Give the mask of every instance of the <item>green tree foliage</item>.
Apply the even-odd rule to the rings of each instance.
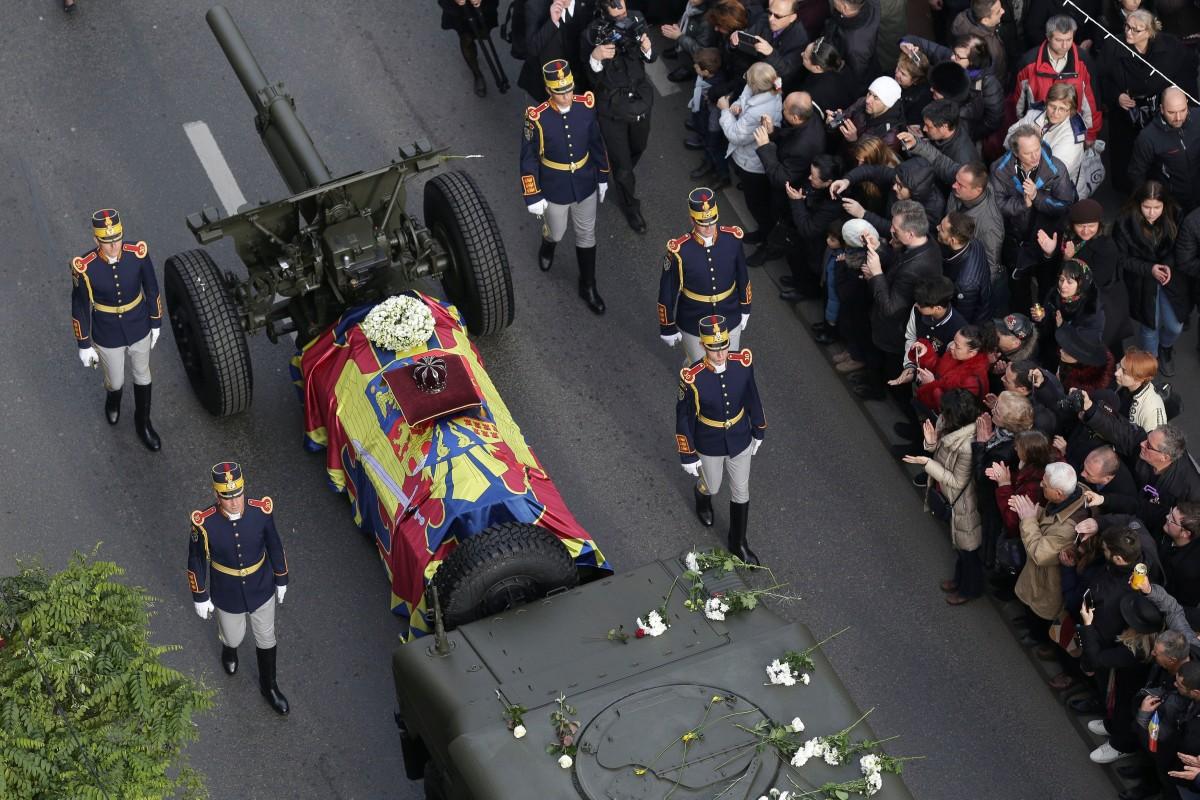
[[[200,774],[188,766],[181,748],[197,736],[192,714],[212,707],[212,692],[189,676],[163,665],[162,655],[180,649],[178,645],[151,646],[148,623],[153,600],[143,589],[115,581],[125,570],[111,562],[93,560],[77,553],[65,570],[51,576],[43,568],[22,566],[20,573],[0,579],[0,797],[36,800],[147,800],[167,797],[200,798],[207,796]]]

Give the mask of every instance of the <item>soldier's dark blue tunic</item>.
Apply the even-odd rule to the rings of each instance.
[[[160,328],[162,321],[162,301],[153,266],[145,242],[122,244],[120,260],[113,264],[107,263],[96,249],[72,260],[72,318],[74,333],[79,348],[84,349],[96,345],[107,348],[127,347],[145,339],[151,328]]]
[[[699,321],[704,316],[721,315],[735,328],[740,322],[741,316],[751,312],[752,290],[741,240],[742,230],[734,226],[721,226],[714,235],[713,244],[706,247],[695,233],[691,233],[668,242],[660,283],[658,314],[661,335],[668,336],[680,331],[697,337]]]
[[[574,96],[571,106],[564,114],[548,102],[527,109],[521,148],[521,167],[523,195],[527,205],[532,205],[543,199],[557,205],[567,205],[585,200],[597,190],[598,183],[607,182],[609,170],[608,158],[596,114],[592,107],[595,103],[592,93]]]
[[[683,464],[699,461],[699,456],[736,456],[750,446],[752,439],[763,439],[766,425],[765,415],[754,378],[751,353],[748,348],[729,355],[725,370],[719,373],[704,359],[682,370],[677,407],[677,447]]]
[[[257,609],[270,599],[276,586],[287,586],[288,576],[285,555],[272,515],[273,505],[270,496],[259,500],[247,499],[242,517],[232,521],[222,513],[216,504],[192,513],[188,566],[188,579],[195,603],[201,603],[211,599],[215,607],[226,613],[249,613]]]

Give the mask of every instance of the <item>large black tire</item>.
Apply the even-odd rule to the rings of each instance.
[[[476,335],[495,334],[510,325],[514,316],[514,297],[510,268],[498,227],[491,210],[471,176],[458,170],[438,174],[424,185],[424,213],[426,223],[435,237],[447,250],[451,263],[441,280],[448,297],[458,307],[470,332]]]
[[[205,250],[191,250],[176,254],[167,259],[164,269],[165,294],[175,341],[191,385],[202,406],[215,416],[222,417],[243,411],[251,404],[253,385],[249,351],[244,330],[240,322],[234,301],[216,265]]]
[[[423,780],[425,800],[447,800],[444,788],[444,780],[442,774],[434,762],[431,760],[424,765]]]
[[[510,522],[494,526],[462,542],[439,566],[431,582],[437,589],[445,626],[449,629],[546,596],[550,592],[578,585],[578,575],[574,562],[566,548],[554,534],[541,527],[520,523]]]

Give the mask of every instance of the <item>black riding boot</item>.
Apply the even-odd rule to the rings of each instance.
[[[538,253],[538,264],[541,271],[547,271],[551,269],[553,262],[557,243],[543,238]]]
[[[276,660],[277,648],[273,647],[268,649],[256,648],[259,673],[260,691],[274,710],[281,715],[287,715],[290,709],[286,697],[280,692],[276,682]]]
[[[746,536],[748,517],[749,503],[739,503],[730,501],[730,525],[728,537],[728,547],[730,552],[747,564],[759,566],[759,560],[755,553],[749,548]]]
[[[230,675],[234,675],[238,667],[238,653],[236,648],[223,645],[222,647],[221,662],[225,672]]]
[[[479,65],[477,48],[474,37],[469,34],[460,34],[460,50],[466,63],[471,70],[474,80],[474,94],[479,97],[485,97],[487,93],[486,83]]]
[[[1165,377],[1173,377],[1176,370],[1173,355],[1174,346],[1169,347],[1160,345],[1159,350],[1159,358],[1158,371]]]
[[[712,527],[714,523],[714,519],[712,501],[712,495],[701,492],[698,487],[694,487],[695,507],[697,516],[704,526],[708,527]]]
[[[153,427],[150,419],[151,399],[151,384],[141,385],[134,385],[135,402],[135,426],[137,434],[143,443],[149,450],[157,452],[161,447],[161,440]]]
[[[123,388],[121,389],[107,391],[106,397],[105,408],[106,419],[110,425],[115,425],[118,423],[120,416],[121,403],[123,394]]]
[[[576,247],[577,258],[580,276],[579,281],[579,294],[592,312],[598,315],[603,315],[606,310],[605,302],[596,289],[596,257],[595,246],[590,247]]]

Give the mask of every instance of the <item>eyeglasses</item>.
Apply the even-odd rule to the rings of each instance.
[[[794,16],[796,12],[790,12],[786,14],[777,14],[773,11],[769,11],[769,16],[774,19],[779,20],[785,19],[789,17]]]
[[[1147,450],[1157,453],[1161,454],[1165,454],[1163,451],[1154,447],[1149,443],[1149,438],[1142,440],[1141,446]]]
[[[1178,518],[1171,516],[1167,516],[1165,522],[1169,525],[1173,525],[1178,528],[1183,528],[1182,521]]]
[[[1127,23],[1124,27],[1125,31],[1138,34],[1146,32],[1148,28],[1137,28],[1132,25]]]

